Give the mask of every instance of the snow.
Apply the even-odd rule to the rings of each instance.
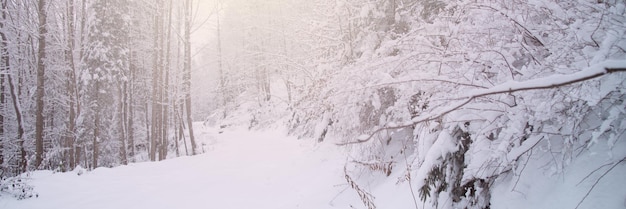
[[[56,173],[49,171],[36,171],[31,174],[33,186],[40,197],[23,200],[16,200],[6,196],[0,197],[0,208],[14,209],[27,208],[63,208],[67,209],[100,208],[222,208],[269,208],[273,209],[284,208],[334,208],[332,201],[344,188],[335,185],[346,184],[342,174],[345,160],[335,146],[314,143],[290,137],[280,130],[261,132],[252,132],[245,130],[226,130],[222,135],[213,129],[200,127],[198,132],[207,132],[199,137],[206,143],[212,146],[207,153],[195,156],[177,158],[159,162],[138,163],[114,168],[99,168],[79,176],[76,172]],[[334,205],[346,209],[347,205]]]
[[[610,159],[620,159],[626,157],[626,140],[619,140],[620,145],[612,148],[605,143],[599,143],[593,146],[590,151],[573,160],[562,174],[552,175],[542,169],[553,158],[549,155],[530,154],[530,159],[524,169],[515,172],[495,182],[492,193],[492,208],[506,208],[510,209],[535,208],[620,208],[626,207],[626,187],[624,187],[624,175],[626,167],[623,162],[617,165],[611,171],[607,170],[614,165]],[[588,197],[581,202],[596,180],[598,185],[590,192]],[[605,176],[601,177],[606,172]]]
[[[345,153],[331,143],[315,143],[311,140],[299,140],[293,137],[287,137],[284,130],[256,131],[233,128],[223,129],[220,135],[217,129],[205,127],[197,122],[196,127],[200,142],[208,145],[206,154],[171,159],[159,162],[138,163],[114,168],[100,168],[84,173],[78,170],[66,173],[54,173],[50,171],[38,171],[31,173],[30,182],[40,197],[23,200],[16,200],[6,196],[0,197],[0,209],[43,208],[208,208],[286,208],[364,208],[357,195],[347,184],[344,177]],[[523,158],[517,162],[528,164],[497,179],[492,188],[491,208],[575,208],[596,180],[598,185],[581,204],[579,208],[621,208],[625,206],[626,187],[621,184],[626,167],[623,163],[616,165],[612,171],[601,177],[613,164],[614,160],[626,157],[626,140],[620,140],[610,143],[597,143],[570,164],[562,173],[549,174],[549,169],[542,169],[553,158],[549,155],[533,153],[531,147],[542,146],[543,137],[534,136],[509,152],[507,157],[511,162],[516,158]],[[411,174],[412,183],[404,180],[408,164],[400,162],[389,177],[372,173],[351,173],[352,177],[358,180],[363,188],[371,193],[378,208],[415,208],[415,204],[430,209],[429,203],[415,203],[413,193],[421,186],[430,168],[446,155],[459,149],[449,131],[445,130],[438,134],[437,140],[423,145],[424,153],[419,153],[424,160]],[[471,162],[486,162],[489,157],[488,152],[473,155]],[[483,139],[472,146],[491,147],[489,140]],[[478,168],[482,165],[467,165]],[[615,109],[613,114],[622,111]]]
[[[442,131],[437,139],[429,149],[422,164],[419,167],[414,177],[415,179],[419,181],[416,188],[422,187],[426,183],[422,182],[428,177],[428,173],[434,166],[439,161],[446,156],[446,154],[456,151],[458,147],[455,141],[451,135],[446,131]]]

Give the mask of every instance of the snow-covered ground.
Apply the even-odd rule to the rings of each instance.
[[[165,208],[276,209],[308,208],[313,209],[336,208],[365,208],[358,195],[344,180],[344,166],[346,162],[346,153],[332,143],[316,143],[312,140],[299,140],[293,137],[287,137],[284,131],[278,130],[257,132],[245,130],[228,129],[219,135],[219,131],[197,123],[196,132],[200,143],[204,143],[205,154],[175,158],[159,162],[138,163],[112,168],[100,168],[78,175],[79,171],[64,173],[54,173],[50,171],[38,171],[31,173],[28,182],[34,187],[38,197],[18,201],[8,195],[0,197],[0,209],[27,209],[50,208],[76,209],[93,208],[147,208],[154,209]],[[605,166],[597,172],[593,170],[602,165],[607,156],[597,154],[582,157],[570,163],[572,167],[561,174],[546,176],[546,169],[537,169],[545,164],[541,156],[527,164],[522,180],[518,175],[510,175],[498,180],[492,191],[491,208],[575,208],[591,186],[611,165]],[[416,202],[407,183],[398,183],[406,167],[400,164],[394,170],[390,176],[369,172],[351,172],[351,178],[358,182],[359,187],[370,193],[377,208],[413,209],[418,208],[436,208],[426,203]],[[626,171],[624,165],[618,165],[602,179],[578,208],[620,208],[626,204],[623,175]],[[608,153],[622,158],[626,152],[625,141],[621,140],[611,147],[597,146],[590,151],[596,153],[607,153],[606,149],[612,150]],[[591,172],[589,178],[584,177]]]
[[[182,157],[159,162],[139,163],[113,168],[99,168],[79,176],[76,172],[56,173],[49,171],[38,171],[31,174],[31,183],[40,197],[23,200],[18,200],[8,197],[0,197],[0,208],[14,209],[47,208],[81,209],[88,208],[149,208],[153,209],[190,208],[254,208],[258,209],[267,208],[276,209],[309,208],[313,209],[330,208],[345,208],[350,206],[345,205],[339,206],[332,201],[337,195],[349,193],[342,175],[345,158],[332,144],[314,144],[309,140],[297,140],[280,131],[266,132],[252,132],[245,130],[227,130],[221,134],[210,128],[198,127],[200,141],[204,140],[207,149],[205,154],[191,157]]]

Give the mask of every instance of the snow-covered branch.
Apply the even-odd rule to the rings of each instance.
[[[485,89],[479,89],[472,91],[465,96],[455,99],[456,100],[463,100],[434,111],[430,114],[415,118],[401,125],[397,125],[393,124],[377,129],[373,133],[359,136],[356,140],[342,143],[338,143],[338,145],[345,145],[362,143],[370,140],[378,133],[385,130],[389,130],[400,129],[410,127],[420,123],[431,121],[439,118],[466,105],[477,98],[493,95],[507,93],[530,90],[536,90],[556,88],[584,81],[596,78],[608,74],[622,72],[626,72],[626,60],[606,61],[590,67],[584,70],[575,73],[569,74],[554,75],[525,81],[511,81]]]

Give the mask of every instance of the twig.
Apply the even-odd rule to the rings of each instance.
[[[358,185],[348,174],[346,166],[344,166],[344,176],[346,180],[350,186],[352,188],[356,191],[363,203],[368,209],[376,209],[376,207],[373,201],[373,197],[369,192],[365,191],[358,186]]]
[[[414,201],[415,209],[418,209],[417,200],[415,196],[414,190],[412,186],[411,175],[411,164],[409,164],[408,159],[406,155],[406,147],[407,149],[406,143],[407,142],[403,141],[403,149],[402,153],[404,157],[405,161],[406,168],[407,174],[407,180],[409,184],[409,188],[413,199]]]
[[[476,5],[477,8],[486,8],[490,9],[499,13],[511,21],[516,25],[523,29],[529,35],[531,35],[534,39],[539,40],[533,34],[532,36],[532,32],[519,22],[515,19],[511,17],[499,10],[493,7],[486,5]],[[544,44],[540,42],[542,46]]]
[[[591,40],[593,41],[596,46],[596,47],[600,47],[600,46],[597,41],[593,37],[599,28],[602,22],[605,15],[604,12],[601,16],[601,17],[598,24],[590,36]]]
[[[522,173],[525,169],[527,165],[530,160],[530,158],[532,155],[532,149],[529,150],[529,155],[521,170],[520,169],[520,173],[517,175],[519,176],[516,181],[511,191],[516,191],[515,189],[518,183],[521,178],[521,175]],[[513,173],[514,175],[514,172]]]
[[[602,178],[607,174],[614,168],[619,164],[625,161],[626,161],[626,157],[617,162],[610,168],[606,171],[596,180],[592,186],[587,192],[585,195],[577,205],[575,208],[576,209],[580,208],[579,207],[584,201],[595,187]]]
[[[610,164],[612,163],[608,163],[606,164],[605,164],[597,168],[593,171],[591,172],[577,183],[576,186],[578,186],[593,174],[598,171],[602,168],[606,166],[612,165]]]

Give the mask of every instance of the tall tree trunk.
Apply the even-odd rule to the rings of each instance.
[[[36,103],[36,111],[35,134],[36,155],[35,164],[35,168],[40,168],[43,160],[44,151],[43,142],[44,118],[44,91],[45,71],[46,45],[46,37],[47,33],[46,26],[47,22],[45,4],[45,0],[39,0],[38,3],[39,27],[38,48],[37,73]]]
[[[184,127],[185,120],[183,120],[182,115],[184,112],[182,101],[178,95],[180,95],[180,88],[176,88],[172,102],[172,108],[174,113],[173,117],[179,123],[173,128],[178,130],[177,133],[177,145],[181,139],[184,144],[185,150],[185,155],[188,156],[189,155],[186,142],[184,135]],[[181,60],[184,64],[184,58],[181,52],[181,49],[184,44],[182,39],[178,38],[176,40],[176,72],[180,72],[182,71],[181,64]],[[178,34],[184,31],[184,11],[186,8],[186,6],[180,7],[180,5],[177,9],[177,14],[179,15],[176,19],[176,30]],[[176,86],[180,86],[180,79],[176,79]],[[178,148],[177,150],[177,155],[180,155]],[[177,78],[181,75],[178,73]]]
[[[167,17],[168,18],[167,23],[166,36],[163,42],[166,46],[164,57],[164,69],[165,77],[163,81],[164,82],[163,93],[163,98],[162,102],[164,105],[162,112],[163,119],[162,124],[162,133],[161,154],[160,159],[163,160],[167,158],[169,142],[168,132],[169,128],[169,117],[170,112],[169,99],[169,76],[171,69],[171,63],[170,65],[171,57],[171,46],[170,42],[171,38],[171,27],[169,27],[172,22],[172,5],[173,1],[169,0],[168,14]]]
[[[119,152],[121,163],[123,165],[127,165],[128,163],[126,148],[126,143],[125,116],[124,111],[125,113],[125,99],[124,92],[126,91],[125,86],[126,88],[126,81],[122,81],[123,83],[122,87],[118,87],[118,91],[121,98],[122,97],[118,103],[118,119],[117,123],[118,123],[120,145]]]
[[[86,37],[85,39],[86,31],[86,23],[87,19],[86,6],[86,0],[81,0],[80,17],[80,29],[78,38],[79,48],[79,56],[77,60],[83,60],[86,46]],[[76,166],[83,164],[83,167],[87,167],[88,162],[86,148],[87,141],[75,138],[74,147],[74,151],[75,155],[74,157]],[[75,65],[73,73],[74,79],[73,78],[74,93],[74,97],[76,101],[75,106],[76,114],[76,118],[79,118],[82,112],[81,111],[80,94],[79,94],[77,77],[78,73],[77,74],[78,70]],[[78,130],[75,128],[74,135],[78,134]],[[80,61],[79,64],[83,64]]]
[[[7,0],[1,0],[1,16],[2,20],[0,22],[0,34],[2,43],[1,44],[1,52],[0,86],[0,107],[6,107],[5,94],[5,75],[9,70],[9,58],[6,34],[4,32],[5,28],[5,24],[3,24],[7,21],[6,14],[7,4]],[[4,112],[0,112],[0,170],[4,171],[4,166],[3,168],[4,160],[4,145],[6,138],[4,134]]]
[[[151,156],[152,138],[151,133],[152,135],[151,129],[149,111],[149,101],[146,101],[144,104],[144,110],[145,110],[144,114],[145,118],[144,117],[145,123],[145,128],[146,132],[145,136],[146,136],[147,149],[149,156]]]
[[[100,129],[100,112],[97,110],[95,110],[94,117],[94,122],[93,126],[94,126],[92,142],[93,147],[92,164],[92,168],[97,168],[98,166],[99,146],[98,140]],[[96,89],[98,89],[98,81],[96,81]],[[96,101],[98,101],[98,95],[96,92]]]
[[[185,9],[185,16],[184,47],[185,49],[183,74],[184,72],[183,84],[185,91],[185,105],[189,135],[190,141],[191,143],[192,155],[195,155],[197,147],[194,136],[193,129],[192,121],[191,100],[191,46],[190,42],[191,24],[192,0],[186,0]]]
[[[150,158],[151,161],[157,161],[157,152],[161,152],[159,151],[160,146],[162,134],[161,130],[162,110],[162,93],[161,79],[162,68],[161,55],[162,57],[160,46],[161,48],[161,19],[159,9],[161,4],[161,0],[157,0],[157,9],[154,15],[154,55],[153,62],[152,85],[152,120],[151,135]]]
[[[188,148],[184,134],[184,132],[185,126],[184,128],[185,121],[183,118],[184,110],[182,102],[180,105],[179,121],[180,119],[179,130],[179,135],[182,140],[183,140],[185,151],[185,155],[188,156],[189,154]]]
[[[133,54],[132,51],[132,47],[129,47],[129,74],[129,80],[128,84],[129,86],[126,91],[127,97],[127,114],[128,112],[127,120],[127,124],[126,122],[128,133],[128,146],[130,147],[128,155],[130,159],[130,162],[134,162],[135,151],[134,134],[134,122],[133,117],[134,119],[133,96],[135,71],[134,66],[132,62],[132,58]]]
[[[134,58],[133,45],[132,45],[134,37],[132,31],[132,26],[128,28],[128,40],[127,47],[129,51],[128,56],[129,69],[128,70],[128,81],[126,82],[127,86],[124,95],[126,106],[126,119],[127,140],[129,149],[128,150],[128,155],[130,162],[134,162],[135,153],[134,130],[134,103],[133,96],[135,84],[135,69]]]
[[[67,163],[66,167],[71,170],[76,167],[75,148],[76,134],[77,98],[76,66],[74,60],[75,40],[74,35],[75,31],[74,22],[74,0],[68,0],[67,22],[67,28],[68,32],[67,37],[67,41],[68,45],[66,51],[66,62],[70,65],[67,74],[66,90],[68,94],[69,103],[68,108],[68,119],[65,143],[65,163]]]
[[[180,157],[179,141],[181,138],[179,134],[178,127],[177,129],[179,121],[177,119],[175,111],[172,116],[173,125],[174,135],[174,139],[176,152],[176,157]],[[175,110],[177,106],[173,106],[174,111]]]
[[[16,117],[18,127],[17,134],[17,140],[20,151],[20,160],[18,164],[19,170],[17,173],[21,173],[26,172],[27,164],[27,158],[26,153],[23,136],[24,132],[24,128],[22,114],[21,106],[19,102],[18,92],[14,85],[10,74],[7,75],[11,96],[11,98]]]

